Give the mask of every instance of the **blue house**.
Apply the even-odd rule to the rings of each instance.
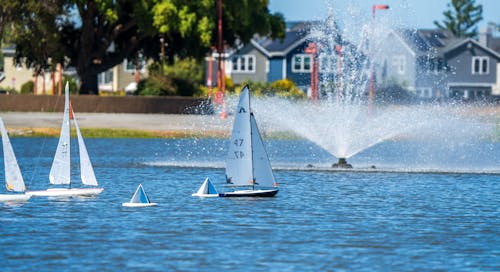
[[[226,77],[230,77],[235,84],[240,84],[246,81],[267,82],[273,82],[278,80],[287,79],[292,81],[306,93],[311,86],[312,63],[316,60],[320,71],[318,77],[323,78],[328,77],[338,81],[337,68],[331,69],[327,67],[336,67],[338,57],[337,53],[313,55],[305,51],[312,41],[317,44],[320,52],[326,47],[321,45],[324,41],[317,37],[313,37],[310,30],[317,27],[318,23],[290,23],[284,39],[272,39],[268,37],[255,37],[247,44],[239,48],[230,50],[225,57],[225,71]],[[335,40],[349,56],[353,56],[356,50],[355,46],[341,39],[340,35],[336,34]],[[342,63],[344,71],[351,71],[353,66],[360,66],[359,60],[356,55],[356,62],[346,58]],[[212,82],[216,81],[216,65],[212,65],[213,73]]]

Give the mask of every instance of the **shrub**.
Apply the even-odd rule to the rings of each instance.
[[[61,91],[63,95],[64,93],[64,89],[66,85],[67,81],[69,84],[69,90],[70,94],[78,94],[79,92],[79,90],[75,78],[70,76],[64,75],[63,78],[62,83],[62,87]],[[59,82],[57,82],[55,87],[54,94],[57,94],[59,87]]]
[[[34,82],[32,81],[25,82],[27,83],[22,84],[20,92],[22,94],[33,94],[34,92]]]
[[[295,99],[300,98],[306,98],[307,95],[302,90],[297,87],[293,81],[286,79],[282,79],[284,80],[279,80],[275,81],[270,84],[270,91],[275,94],[275,95],[280,97],[295,98]]]
[[[140,81],[135,92],[136,95],[151,95],[162,96],[171,95],[190,96],[203,94],[200,88],[203,78],[203,65],[197,62],[193,59],[183,59],[175,58],[173,65],[166,65],[162,67],[160,64],[154,64],[149,67],[150,77]]]

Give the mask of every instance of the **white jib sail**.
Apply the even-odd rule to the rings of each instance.
[[[71,109],[73,117],[75,128],[77,134],[79,150],[80,158],[80,163],[81,179],[83,184],[88,185],[96,186],[98,185],[92,165],[88,154],[87,149],[80,131],[75,114]]]
[[[248,87],[245,87],[240,95],[239,103],[236,109],[234,122],[229,150],[226,162],[226,178],[228,183],[235,186],[245,186],[252,185],[253,180],[252,147],[250,121],[250,100]]]
[[[1,132],[4,157],[5,177],[6,187],[8,191],[12,191],[21,192],[25,191],[25,184],[18,164],[14,153],[5,127],[2,119],[0,117],[0,126]]]
[[[255,118],[253,114],[251,114],[250,119],[251,123],[252,137],[253,159],[253,164],[255,184],[262,187],[273,187],[276,183],[268,157],[267,153],[264,146]]]
[[[65,101],[63,119],[60,136],[58,144],[51,169],[50,173],[49,178],[51,184],[70,184],[70,116],[69,93],[69,87],[66,83],[65,92]]]

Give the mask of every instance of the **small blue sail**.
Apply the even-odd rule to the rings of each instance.
[[[132,198],[130,202],[131,203],[150,203],[150,201],[141,184],[140,183]]]
[[[209,179],[208,181],[208,192],[206,193],[211,194],[218,194],[217,190],[215,188],[211,182],[210,181]]]
[[[203,183],[195,194],[192,194],[192,196],[200,196],[204,197],[211,196],[218,196],[218,193],[216,189],[208,177],[207,177]]]

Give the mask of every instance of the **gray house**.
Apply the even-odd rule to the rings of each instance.
[[[481,100],[493,95],[500,95],[499,85],[498,64],[500,60],[499,53],[472,39],[456,38],[449,30],[432,29],[404,30],[391,30],[380,49],[380,53],[376,59],[377,75],[378,83],[395,82],[413,92],[422,99],[448,99],[471,100]]]

